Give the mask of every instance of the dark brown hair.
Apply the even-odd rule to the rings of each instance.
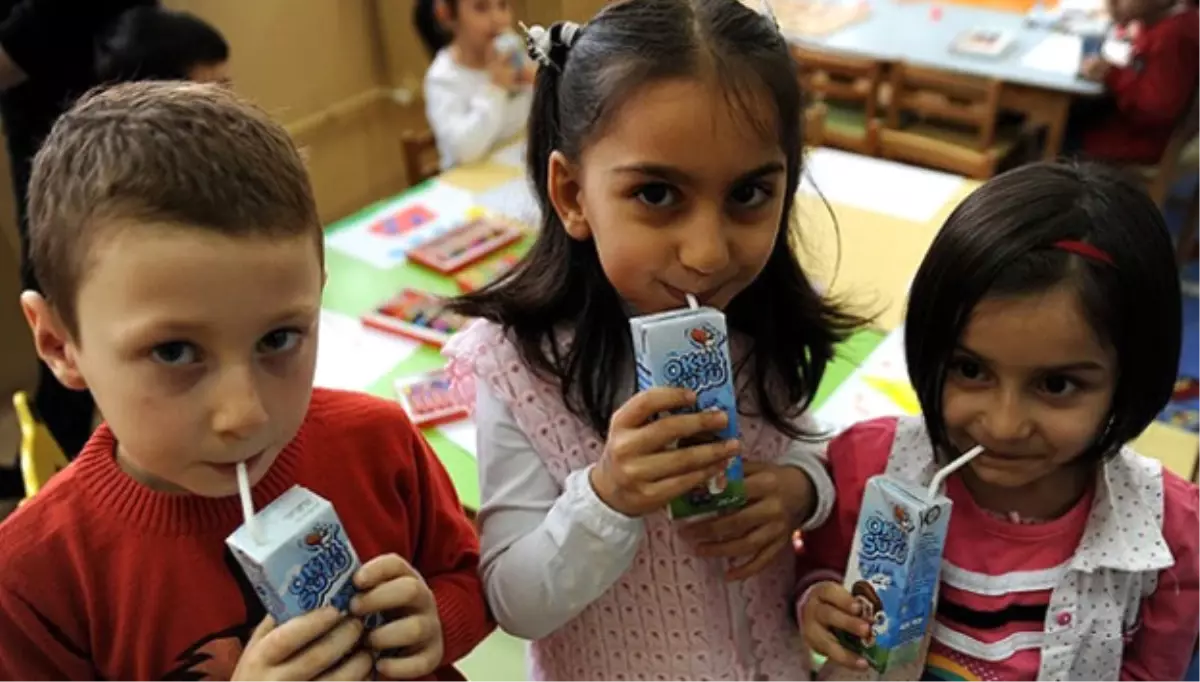
[[[953,211],[931,245],[912,283],[905,328],[907,364],[932,440],[942,454],[954,452],[943,422],[942,399],[948,368],[974,307],[985,298],[1035,295],[1065,284],[1076,290],[1087,321],[1096,337],[1115,350],[1118,364],[1117,381],[1108,420],[1089,452],[1094,458],[1112,454],[1143,431],[1169,401],[1176,380],[1182,337],[1182,306],[1179,276],[1172,242],[1159,209],[1139,186],[1117,171],[1099,165],[1074,163],[1035,163],[1000,174],[977,189]],[[1111,264],[1054,247],[1061,240],[1084,242],[1108,255]]]
[[[97,240],[103,236],[105,222],[122,219],[175,223],[234,236],[288,236],[312,234],[319,250],[322,246],[321,227],[306,170],[290,138],[265,112],[222,86],[179,82],[139,82],[89,92],[58,120],[33,161],[29,192],[30,248],[34,271],[45,296],[73,335],[78,335],[75,300]]]
[[[540,233],[528,256],[508,277],[454,304],[457,311],[498,322],[510,330],[527,365],[559,382],[565,403],[600,434],[606,433],[622,382],[614,378],[633,372],[630,330],[621,300],[601,268],[594,242],[571,239],[550,202],[547,184],[550,155],[558,150],[575,163],[631,94],[648,83],[679,77],[716,77],[733,105],[751,111],[749,104],[762,96],[773,105],[776,118],[764,133],[776,139],[787,158],[784,208],[778,235],[764,270],[726,309],[728,324],[751,341],[752,391],[762,418],[792,438],[804,436],[791,420],[812,400],[837,343],[862,321],[830,304],[811,284],[797,261],[798,233],[792,229],[792,210],[802,164],[802,101],[795,63],[784,38],[770,20],[734,0],[628,0],[609,4],[586,25],[571,46],[555,45],[549,56],[554,62],[539,69],[529,125],[527,171],[542,214]],[[564,324],[574,329],[570,347],[560,348],[553,331]],[[550,35],[563,36],[565,26],[555,25]],[[762,125],[748,116],[748,125]]]

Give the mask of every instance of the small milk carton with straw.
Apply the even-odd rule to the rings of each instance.
[[[246,521],[225,540],[269,614],[280,624],[314,609],[332,605],[345,612],[355,591],[352,578],[360,566],[359,559],[331,503],[304,487],[294,486],[256,514],[253,509],[244,464],[238,464],[238,481]]]
[[[923,665],[924,638],[929,626],[939,582],[942,557],[951,511],[951,501],[940,493],[941,484],[948,476],[983,451],[977,446],[937,472],[927,490],[882,474],[867,481],[845,580],[845,587],[860,605],[862,615],[873,624],[870,633],[865,639],[840,631],[839,638],[846,647],[864,658],[878,678],[899,679],[918,679]]]
[[[657,386],[685,387],[696,393],[698,410],[717,409],[725,411],[728,416],[727,427],[711,436],[678,443],[680,448],[713,440],[726,440],[739,437],[738,417],[725,316],[718,310],[698,305],[694,296],[688,295],[689,308],[636,317],[630,320],[636,364],[637,388],[643,390]],[[678,519],[711,514],[742,506],[746,503],[741,457],[733,456],[724,473],[713,478],[708,483],[672,501],[668,508],[671,518]]]

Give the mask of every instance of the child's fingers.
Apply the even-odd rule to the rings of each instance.
[[[727,581],[731,582],[743,580],[756,574],[777,558],[778,554],[790,545],[790,537],[776,539],[760,548],[749,561],[735,567],[727,572],[726,577]]]
[[[265,665],[277,666],[291,659],[306,646],[334,628],[344,616],[334,607],[330,606],[315,610],[301,616],[294,618],[264,634],[259,645],[261,649],[260,658]]]
[[[365,563],[354,575],[354,584],[360,590],[365,591],[402,576],[414,575],[415,571],[408,562],[394,552],[378,556]]]
[[[626,463],[624,468],[631,478],[641,481],[664,481],[677,477],[698,472],[705,472],[713,468],[724,469],[727,461],[740,450],[740,442],[736,440],[710,442],[681,449],[648,455]]]
[[[695,406],[696,395],[687,389],[667,387],[655,387],[637,393],[614,412],[610,422],[612,428],[634,429],[642,426],[660,413]]]
[[[847,590],[841,584],[830,582],[822,585],[815,590],[813,596],[823,602],[830,605],[847,614],[856,617],[861,616],[861,606]]]
[[[370,679],[374,663],[374,656],[366,650],[357,652],[344,660],[333,668],[328,670],[318,679],[323,680],[333,680],[349,681]]]
[[[701,442],[694,445],[717,440],[714,434],[728,426],[728,415],[723,410],[703,410],[705,411],[667,415],[637,429],[629,435],[629,444],[639,452],[656,453],[678,448],[676,444],[686,440],[699,437]]]
[[[828,661],[847,668],[863,670],[867,668],[867,664],[865,660],[843,647],[831,631],[822,627],[816,627],[806,633],[806,638],[811,649],[825,656]]]
[[[264,637],[275,629],[275,623],[274,618],[268,615],[258,625],[253,632],[244,649],[249,649],[257,645]]]
[[[333,667],[357,647],[365,627],[359,618],[344,618],[341,622],[305,647],[282,667],[286,679],[301,680],[313,679]]]
[[[375,665],[380,674],[389,679],[401,680],[416,679],[424,677],[435,671],[441,661],[443,649],[439,646],[430,646],[410,655],[399,657],[381,657]]]
[[[372,650],[381,651],[404,649],[428,642],[438,634],[436,619],[420,616],[409,616],[388,623],[372,631],[368,636],[368,644]]]
[[[648,500],[661,500],[665,502],[685,494],[698,487],[706,484],[709,479],[723,471],[725,467],[723,461],[719,465],[707,467],[676,476],[646,483],[641,490],[641,495]]]
[[[861,638],[870,635],[870,624],[858,616],[850,614],[838,607],[820,600],[814,607],[814,619],[826,628],[842,631]]]
[[[366,592],[355,596],[351,603],[351,612],[359,616],[392,610],[424,606],[427,600],[428,589],[420,579],[414,576],[408,575],[390,580]]]

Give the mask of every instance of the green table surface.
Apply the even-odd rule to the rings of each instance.
[[[369,311],[404,287],[411,287],[442,295],[454,295],[459,291],[452,279],[415,264],[407,263],[388,269],[380,269],[329,247],[325,254],[328,279],[323,296],[323,307],[331,311],[357,317]],[[427,428],[424,434],[450,476],[464,506],[477,510],[480,498],[476,461],[473,455],[457,445],[435,428]],[[883,334],[867,329],[856,334],[840,347],[837,359],[828,367],[813,406],[818,407],[839,384],[846,379],[882,340]],[[366,389],[371,394],[395,400],[394,382],[398,378],[413,375],[443,367],[445,361],[439,349],[423,345]],[[383,205],[420,189],[418,185],[405,193],[367,207],[328,226],[326,236],[357,223]],[[524,253],[531,245],[533,236],[507,249],[514,253]]]

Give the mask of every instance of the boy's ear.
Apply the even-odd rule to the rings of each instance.
[[[553,151],[548,162],[548,191],[550,200],[568,235],[574,239],[581,241],[591,237],[591,231],[583,210],[582,189],[577,170],[561,152]]]
[[[32,332],[35,349],[38,355],[48,366],[63,386],[75,390],[84,390],[88,387],[78,365],[76,344],[70,337],[60,317],[51,307],[42,295],[34,291],[24,291],[20,298],[21,308]]]

